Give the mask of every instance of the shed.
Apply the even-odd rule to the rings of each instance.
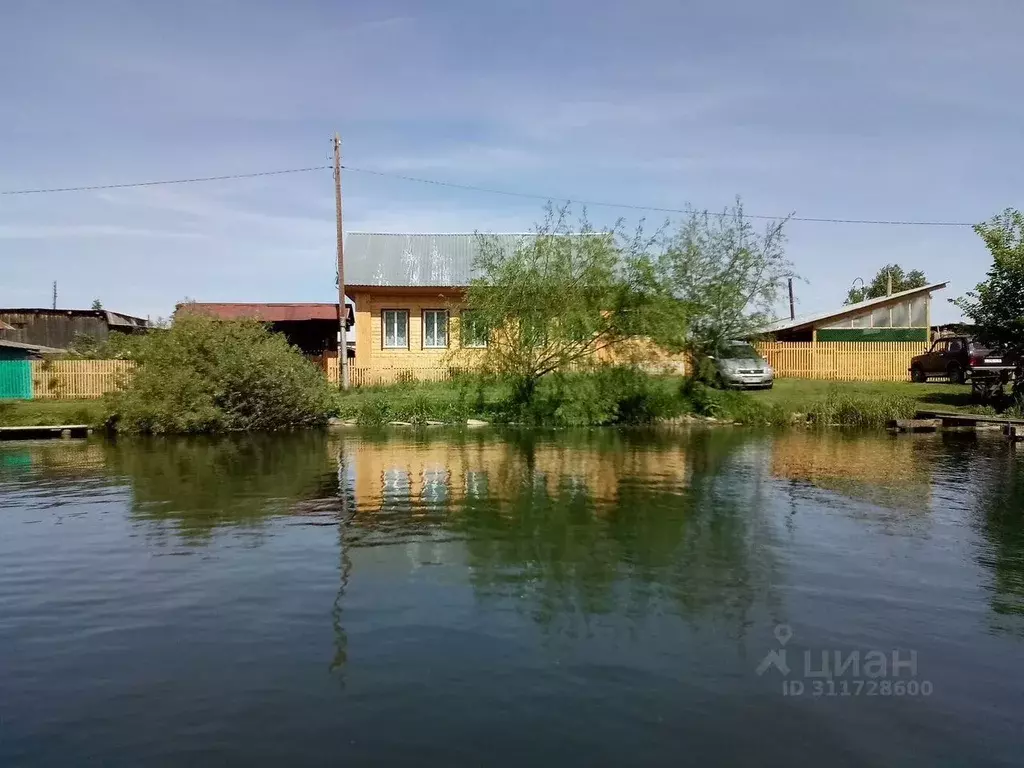
[[[104,310],[91,310],[36,308],[0,308],[0,339],[33,345],[62,349],[68,348],[79,335],[89,337],[99,342],[107,341],[111,333],[132,333],[143,332],[149,329],[149,323],[146,319]]]
[[[336,356],[338,350],[339,312],[337,303],[213,303],[191,302],[176,306],[176,312],[194,312],[224,320],[245,319],[256,319],[268,324],[272,331],[283,334],[291,344],[307,355],[319,355]],[[345,328],[351,328],[353,321],[352,308],[349,304]],[[348,356],[353,356],[351,349]]]
[[[0,399],[30,399],[33,393],[31,369],[31,360],[40,357],[43,353],[60,352],[61,350],[16,342],[0,339]]]
[[[946,287],[947,282],[940,282],[843,306],[833,311],[777,322],[762,329],[759,335],[770,335],[783,342],[928,342],[930,338],[931,293]]]

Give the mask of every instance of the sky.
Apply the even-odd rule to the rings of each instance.
[[[588,200],[649,207],[722,209],[739,194],[749,214],[979,222],[1008,207],[1024,207],[1024,167],[1016,153],[1024,130],[1022,4],[1017,0],[861,0],[849,3],[732,1],[392,2],[222,0],[150,2],[4,0],[0,18],[0,190],[110,184],[328,165],[334,131],[342,134],[344,163],[354,168],[537,195],[536,199],[460,190],[350,170],[343,174],[345,230],[391,232],[526,232],[542,217],[544,200]],[[0,306],[49,306],[55,279],[61,307],[86,307],[97,298],[110,310],[165,318],[179,301],[336,301],[334,196],[330,170],[240,180],[69,193],[0,196]],[[948,301],[982,280],[990,258],[971,228],[789,222],[787,252],[801,278],[796,284],[797,314],[828,310],[841,304],[850,285],[891,261],[951,283],[933,305],[935,323],[960,317]],[[591,205],[587,214],[595,224],[661,225],[667,214]]]

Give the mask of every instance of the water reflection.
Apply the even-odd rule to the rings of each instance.
[[[6,488],[34,488],[41,504],[61,505],[83,493],[128,487],[130,516],[150,533],[171,534],[190,546],[201,545],[222,529],[258,530],[275,517],[302,517],[306,524],[338,526],[340,588],[334,620],[340,637],[346,581],[357,577],[350,551],[377,545],[409,545],[412,564],[437,564],[447,560],[463,564],[478,600],[497,604],[508,602],[546,627],[579,632],[593,616],[621,613],[633,616],[667,610],[684,616],[710,612],[740,627],[754,606],[774,612],[773,584],[784,577],[773,540],[793,522],[792,508],[833,508],[902,536],[932,536],[937,514],[960,506],[977,511],[970,524],[978,534],[975,560],[989,575],[993,625],[1021,633],[1024,610],[1024,460],[999,438],[946,435],[904,437],[798,431],[761,435],[740,431],[670,432],[439,432],[255,435],[218,439],[43,442],[0,445],[0,481]],[[335,666],[344,665],[346,642],[339,642]]]
[[[699,762],[795,764],[804,753],[828,755],[832,764],[979,764],[990,755],[1018,757],[1013,669],[1024,637],[1024,459],[1000,438],[709,431],[466,432],[406,431],[232,437],[228,439],[0,444],[0,609],[0,685],[7,697],[0,764],[104,762],[179,764],[199,754],[231,755],[230,763],[321,762],[326,753],[360,763],[451,758],[436,748],[456,746],[464,762],[542,760],[562,750],[584,762],[670,762],[683,742]],[[777,696],[777,679],[756,676],[757,662],[778,645],[778,623],[794,627],[791,649],[913,649],[936,694],[930,699],[793,701]]]

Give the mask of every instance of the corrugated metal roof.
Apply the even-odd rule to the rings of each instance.
[[[345,237],[345,286],[448,287],[467,286],[474,276],[472,266],[477,250],[478,238],[477,234],[392,234],[352,232]],[[513,250],[535,235],[522,233],[487,235],[496,239],[500,246]]]
[[[338,321],[338,303],[209,303],[195,302],[179,305],[178,310],[193,311],[226,320],[230,319],[253,318],[268,322],[283,322],[317,320]],[[349,316],[351,321],[351,308],[349,304]]]
[[[912,289],[843,306],[837,310],[799,317],[793,320],[787,319],[776,321],[763,329],[761,333],[772,333],[787,330],[792,330],[824,321],[836,317],[860,311],[902,298],[945,288],[949,282],[939,282]]]
[[[103,319],[111,325],[129,325],[133,327],[148,327],[148,320],[142,318],[105,310],[81,309],[25,308],[0,308],[0,313],[7,314],[30,314],[76,316],[94,316]]]
[[[0,347],[10,348],[24,350],[31,353],[48,354],[64,353],[67,350],[40,345],[4,340],[0,339]]]

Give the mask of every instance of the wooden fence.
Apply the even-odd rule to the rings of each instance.
[[[38,399],[64,399],[97,398],[109,391],[116,389],[120,381],[133,370],[135,363],[127,360],[37,360],[31,362],[31,371],[33,388],[32,397]]]
[[[926,352],[929,346],[927,342],[808,342],[804,343],[784,342],[763,342],[756,345],[757,349],[775,370],[777,378],[796,378],[853,381],[905,381],[909,379],[909,368],[912,357]]]
[[[802,343],[764,342],[756,345],[758,350],[775,369],[777,377],[853,381],[903,381],[909,379],[910,358],[926,351],[929,345],[924,342],[883,343],[879,342],[836,342]],[[32,396],[39,399],[62,399],[95,398],[115,389],[136,364],[127,360],[44,360],[31,362]],[[352,366],[350,370],[350,385],[354,387],[386,385],[407,381],[448,381],[460,369],[445,366],[372,368]],[[317,362],[324,366],[329,381],[338,384],[338,361],[336,357]],[[683,364],[675,363],[676,372],[683,373]],[[665,364],[651,364],[652,369],[664,369]]]
[[[457,374],[459,369],[445,366],[421,367],[384,367],[380,368],[358,367],[349,365],[349,382],[351,387],[375,386],[414,381],[447,381]],[[336,386],[339,382],[339,362],[337,357],[325,359],[325,368],[328,380]]]

